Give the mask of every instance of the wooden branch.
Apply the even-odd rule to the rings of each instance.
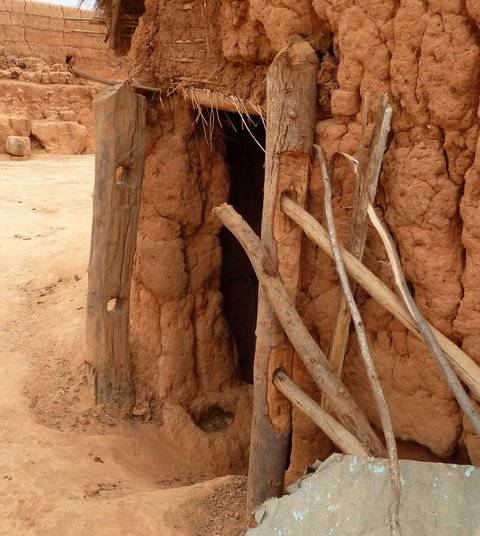
[[[330,241],[337,274],[339,278],[341,287],[351,314],[355,328],[360,351],[378,410],[388,452],[391,486],[390,517],[390,531],[393,536],[401,536],[399,520],[400,496],[401,489],[398,457],[395,438],[389,410],[370,351],[362,318],[350,287],[337,237],[333,214],[330,172],[320,146],[314,145],[314,149],[320,164],[324,187],[324,208],[328,234]]]
[[[235,95],[225,95],[221,92],[205,88],[183,87],[179,87],[177,91],[187,100],[197,107],[204,107],[216,109],[229,112],[240,113],[244,113],[250,115],[257,115],[266,116],[265,112],[260,105],[253,104]]]
[[[431,328],[424,318],[412,297],[405,278],[397,251],[396,245],[390,233],[376,213],[372,205],[368,205],[368,213],[370,220],[380,236],[387,252],[393,273],[396,286],[403,300],[414,320],[423,339],[443,373],[445,380],[451,389],[459,405],[464,413],[470,421],[477,435],[480,437],[480,416],[473,405],[457,376],[451,367],[437,339],[433,333]]]
[[[112,412],[128,413],[133,402],[133,391],[129,350],[129,320],[130,286],[133,260],[136,244],[136,233],[144,166],[145,98],[135,94],[131,86],[126,83],[114,87],[98,95],[94,102],[96,137],[95,183],[93,199],[93,214],[90,259],[88,271],[87,322],[86,328],[88,359],[95,370],[95,395],[97,404],[106,404]]]
[[[268,256],[268,260],[278,272],[290,301],[295,302],[299,273],[301,230],[293,226],[280,209],[279,201],[283,191],[290,191],[300,204],[304,203],[310,172],[310,158],[316,119],[316,103],[318,59],[310,44],[296,36],[276,57],[267,71],[267,109],[268,127],[266,135],[265,175],[261,235],[262,245]],[[253,414],[250,449],[247,495],[247,510],[251,512],[268,498],[283,493],[285,471],[288,461],[291,426],[291,406],[277,392],[272,383],[273,372],[280,366],[291,371],[294,352],[275,315],[262,287],[259,292],[254,369]]]
[[[289,296],[281,280],[278,272],[272,260],[261,244],[259,239],[239,214],[229,205],[225,203],[214,209],[214,213],[238,240],[248,256],[253,268],[278,320],[296,351],[317,384],[332,401],[332,405],[339,421],[352,433],[357,437],[369,454],[380,457],[385,455],[385,450],[372,428],[352,397],[340,380],[330,369],[326,357],[304,325]]]
[[[333,417],[324,411],[317,403],[298,387],[284,371],[278,370],[273,377],[273,382],[276,388],[294,405],[314,422],[331,441],[345,453],[353,455],[368,456],[367,452],[358,439],[345,428]]]
[[[73,33],[78,33],[90,35],[97,35],[103,37],[105,37],[105,32],[100,32],[92,30],[73,29],[69,31]]]
[[[207,88],[187,87],[180,86],[176,91],[189,101],[196,107],[206,107],[224,111],[265,117],[265,112],[262,106],[243,99],[235,95],[225,95],[219,91],[211,90]],[[81,70],[69,64],[68,68],[71,73],[79,77],[109,85],[115,85],[122,84],[124,80],[105,78],[101,76]],[[129,82],[134,89],[139,90],[161,93],[165,91],[160,88],[152,86],[143,85],[134,80]],[[206,81],[205,83],[214,84],[216,83]]]
[[[71,73],[79,77],[99,82],[108,85],[116,85],[124,83],[122,80],[114,79],[109,79],[96,75],[97,74],[88,73],[73,66],[69,64],[68,68]]]
[[[91,24],[101,24],[105,25],[105,19],[103,18],[99,18],[93,17],[95,18],[79,17],[63,17],[63,20],[70,21],[76,21],[85,22]]]
[[[409,312],[397,295],[393,292],[374,274],[346,250],[342,248],[343,259],[348,273],[375,299],[382,305],[398,320],[420,340],[421,336]],[[430,325],[432,331],[450,363],[460,378],[469,387],[471,395],[480,402],[480,367],[462,350],[435,328]],[[327,254],[332,258],[333,255],[327,233],[319,223],[306,211],[287,196],[283,196],[281,203],[282,208],[286,214],[302,228],[305,234]]]
[[[361,260],[363,256],[368,228],[367,205],[369,200],[373,202],[376,194],[381,165],[388,135],[392,113],[392,109],[388,104],[386,96],[383,96],[380,101],[375,128],[373,134],[368,165],[366,165],[364,151],[364,138],[367,125],[367,103],[363,107],[362,130],[363,134],[360,141],[360,158],[355,170],[358,186],[354,200],[354,208],[351,232],[348,249],[357,259]],[[334,369],[341,378],[348,339],[351,314],[345,298],[343,295],[339,301],[335,323],[330,343],[329,360]],[[325,402],[324,407],[328,413],[328,406]],[[355,284],[352,289],[355,293]]]

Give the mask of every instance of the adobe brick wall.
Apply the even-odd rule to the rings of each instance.
[[[85,11],[73,8],[23,0],[0,0],[0,45],[4,47],[7,52],[17,56],[26,56],[30,55],[64,63],[66,55],[73,54],[76,58],[76,66],[106,76],[119,76],[124,69],[125,61],[115,55],[107,46],[102,35],[94,35],[71,31],[76,30],[106,33],[106,26],[80,21],[67,21],[64,17],[90,18],[96,14],[92,11]]]

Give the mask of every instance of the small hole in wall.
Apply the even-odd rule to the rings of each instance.
[[[111,298],[107,303],[106,308],[108,312],[112,312],[116,309],[117,305],[117,298]]]
[[[192,418],[196,425],[204,431],[208,433],[222,431],[228,428],[232,422],[234,417],[233,413],[224,409],[218,405],[214,404],[203,409],[192,417]]]

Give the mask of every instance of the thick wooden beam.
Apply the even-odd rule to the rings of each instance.
[[[111,16],[109,38],[110,48],[115,50],[117,46],[118,40],[118,25],[120,14],[122,0],[112,0],[111,9]]]
[[[304,203],[310,169],[310,157],[314,133],[317,86],[316,80],[318,61],[315,52],[308,43],[296,36],[276,57],[267,71],[267,124],[264,195],[261,234],[262,245],[278,270],[291,300],[295,301],[298,277],[301,235],[280,210],[280,197],[283,192],[289,191],[300,204]],[[266,499],[283,493],[291,429],[291,406],[277,391],[273,385],[273,372],[280,366],[291,373],[293,350],[275,316],[262,288],[259,293],[258,316],[256,332],[257,337],[254,368],[253,416],[250,449],[247,500],[247,509],[251,512]]]
[[[93,199],[93,215],[90,258],[88,274],[87,321],[86,331],[89,361],[93,367],[95,376],[95,396],[97,404],[104,404],[121,413],[130,409],[133,399],[129,350],[129,309],[132,266],[136,243],[137,226],[144,162],[145,114],[145,97],[135,94],[129,83],[123,83],[100,94],[94,101],[94,108],[96,124],[96,147],[95,180]]]

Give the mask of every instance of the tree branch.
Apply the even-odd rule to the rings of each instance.
[[[313,421],[333,443],[339,447],[344,453],[353,455],[368,456],[367,452],[358,439],[345,428],[332,416],[324,411],[318,404],[296,385],[288,375],[283,370],[277,370],[273,377],[273,382],[276,388],[293,404]]]
[[[245,251],[264,290],[278,320],[299,356],[317,384],[326,394],[330,399],[338,419],[347,429],[355,435],[370,454],[377,456],[385,456],[385,450],[366,418],[350,394],[337,376],[330,370],[326,356],[319,347],[304,325],[285,289],[275,266],[266,252],[262,247],[259,239],[239,214],[229,205],[225,203],[214,209],[214,213],[239,241]]]
[[[422,337],[441,370],[447,383],[451,389],[459,405],[464,413],[470,421],[477,435],[480,437],[480,416],[474,407],[457,376],[451,367],[431,328],[424,318],[417,306],[410,292],[402,269],[395,242],[388,230],[376,213],[372,205],[368,205],[368,214],[371,221],[381,238],[385,247],[394,276],[395,284],[403,300],[414,320]]]
[[[327,227],[334,258],[336,269],[344,296],[349,307],[356,332],[361,356],[364,362],[368,377],[378,409],[388,452],[391,484],[390,523],[391,535],[396,536],[401,536],[399,520],[400,494],[400,477],[396,444],[390,414],[369,348],[365,330],[361,316],[350,287],[342,256],[337,239],[332,207],[330,174],[326,160],[320,147],[314,144],[315,153],[320,163],[324,187],[324,205]]]
[[[376,300],[420,340],[421,336],[411,315],[398,296],[374,274],[346,250],[341,248],[344,262],[348,273]],[[461,349],[430,324],[430,328],[437,339],[448,360],[460,378],[470,388],[470,393],[476,400],[480,401],[480,367]],[[327,233],[317,220],[291,199],[285,195],[281,199],[282,210],[294,221],[299,225],[307,236],[329,256],[333,257],[331,246]]]

